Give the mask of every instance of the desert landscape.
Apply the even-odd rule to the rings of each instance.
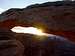
[[[1,14],[0,15],[0,55],[3,56],[75,56],[75,18],[74,20],[75,16],[75,1],[58,1],[56,2],[48,2],[40,4],[36,4],[28,6],[25,8],[20,9],[18,8],[13,8],[9,9]],[[11,31],[10,29],[11,29],[16,26],[29,27],[34,27],[43,29],[45,33],[52,34],[54,35],[52,36],[37,36],[32,34],[16,33]],[[42,38],[40,37],[45,37],[45,39],[41,41],[35,38],[34,37],[34,36],[38,37]],[[62,37],[63,39],[62,41],[61,39]],[[68,40],[63,40],[65,39],[66,39]]]

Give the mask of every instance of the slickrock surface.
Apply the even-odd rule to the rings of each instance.
[[[0,56],[23,56],[24,51],[24,47],[21,42],[15,39],[13,33],[11,31],[3,29],[0,29]]]
[[[1,14],[0,15],[0,56],[75,56],[75,1],[71,1],[67,2],[63,1],[59,1],[57,2],[49,2],[41,4],[38,4],[32,5],[22,9],[14,8],[12,8],[6,11]],[[33,35],[21,34],[14,33],[9,30],[13,27],[15,26],[27,26],[25,27],[29,26],[41,28],[43,28],[45,32],[53,34],[62,36],[64,37],[63,41],[59,39],[63,37],[61,37],[57,39],[56,36],[52,37],[51,36],[47,37],[46,38],[45,40],[41,41],[35,38],[34,37]],[[69,39],[65,41],[64,39],[66,38]],[[49,38],[54,38],[52,39]]]
[[[47,2],[42,4],[38,4],[32,5],[22,9],[14,8],[12,8],[6,11],[0,15],[0,27],[9,29],[10,28],[11,28],[18,25],[25,26],[33,26],[41,28],[43,28],[45,31],[46,32],[62,36],[64,36],[71,40],[71,41],[75,41],[75,1],[67,1],[69,2],[62,1],[59,1],[55,2]]]

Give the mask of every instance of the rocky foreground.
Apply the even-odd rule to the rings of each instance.
[[[20,34],[14,33],[9,30],[5,31],[7,30],[1,29],[0,32],[0,56],[75,56],[75,43],[71,41],[68,41],[70,40],[63,38],[65,37],[58,36],[53,35],[55,36],[47,36],[49,37],[43,36],[39,36],[27,34]],[[45,39],[40,39],[36,37],[44,38]]]
[[[14,8],[8,10],[4,12],[0,15],[0,56],[75,56],[75,18],[74,20],[75,16],[75,1],[71,1],[67,2],[63,1],[58,1],[56,2],[49,2],[41,4],[38,4],[32,5],[22,9]],[[41,28],[44,30],[46,31],[44,32],[51,33],[57,35],[61,35],[59,36],[49,36],[47,37],[43,36],[41,37],[45,37],[45,39],[41,41],[38,39],[34,37],[39,37],[41,36],[36,36],[28,34],[20,34],[14,33],[9,30],[13,27],[15,26],[22,26],[27,27],[29,26]],[[61,37],[62,35],[64,37]],[[55,37],[59,37],[59,38],[57,38]],[[61,38],[62,38],[62,40],[60,39]],[[63,40],[66,39],[68,40]]]

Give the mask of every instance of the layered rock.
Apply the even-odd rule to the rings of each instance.
[[[0,56],[23,56],[24,51],[24,47],[20,41],[16,40],[16,38],[15,38],[13,33],[9,30],[4,29],[0,29]]]
[[[7,41],[5,43],[8,44],[8,40],[10,39],[10,40],[16,40],[16,41],[13,41],[13,43],[15,42],[15,43],[17,43],[17,41],[20,41],[21,43],[20,43],[17,45],[17,44],[13,44],[14,45],[18,46],[18,48],[21,48],[21,49],[17,49],[19,51],[21,50],[21,52],[18,52],[18,54],[15,55],[19,56],[20,54],[24,53],[22,51],[24,50],[25,53],[25,55],[29,55],[30,56],[33,53],[33,55],[35,56],[35,53],[39,55],[40,48],[39,47],[42,44],[43,47],[42,48],[45,48],[41,50],[44,50],[44,52],[42,52],[43,54],[42,55],[53,55],[54,54],[54,55],[61,56],[61,54],[64,56],[66,55],[69,56],[69,55],[75,55],[74,53],[75,52],[74,50],[75,50],[74,46],[75,47],[75,44],[73,45],[72,43],[69,42],[65,42],[63,41],[64,42],[60,41],[60,43],[55,41],[55,40],[54,41],[50,42],[50,40],[49,40],[49,43],[48,40],[47,41],[45,40],[44,42],[41,43],[41,44],[38,41],[37,42],[30,37],[34,37],[32,35],[25,35],[25,34],[16,34],[16,33],[13,33],[10,30],[11,28],[15,26],[26,26],[27,28],[28,26],[32,26],[32,27],[38,27],[38,28],[42,28],[45,32],[47,32],[47,33],[52,33],[52,34],[60,35],[60,36],[63,36],[71,41],[74,41],[75,42],[75,19],[74,19],[75,18],[75,6],[74,6],[75,5],[75,2],[69,1],[69,2],[48,2],[40,5],[40,4],[32,5],[32,6],[28,6],[27,8],[23,8],[23,9],[17,9],[17,8],[13,8],[8,10],[0,15],[0,31],[1,31],[0,36],[2,37],[2,35],[5,37],[1,38],[1,41]],[[2,55],[6,56],[5,55],[11,56],[10,54],[8,55],[6,52],[10,53],[7,51],[8,50],[8,48],[6,48],[7,50],[3,50],[1,53],[5,52],[6,54],[4,55],[3,53]],[[17,53],[15,51],[12,50],[12,48],[10,48],[10,46],[12,45],[12,43],[9,41],[11,43],[9,47],[9,50],[12,50],[12,51],[10,52],[11,53],[11,52]],[[31,46],[32,43],[34,44],[34,46]],[[24,45],[24,49],[22,49],[23,48],[22,44]],[[64,52],[66,52],[66,54],[64,55]],[[64,50],[61,52],[62,49]],[[9,45],[6,45],[6,47]],[[15,47],[13,47],[16,50]],[[35,50],[32,52],[32,50]],[[52,53],[49,53],[49,52],[52,52]],[[28,37],[30,38],[28,39]],[[49,45],[48,47],[47,45]],[[50,48],[50,46],[52,47]],[[57,47],[56,49],[55,47]],[[61,53],[60,55],[59,53]],[[67,46],[68,43],[68,46]],[[2,29],[4,29],[2,30]],[[9,34],[9,33],[11,33]],[[69,48],[67,49],[67,48]],[[51,49],[49,50],[49,49]],[[52,53],[54,53],[52,54]],[[31,54],[29,55],[29,54]],[[68,55],[68,54],[70,54]],[[2,33],[3,32],[3,33]],[[7,36],[7,37],[6,37]],[[33,41],[32,40],[33,40]],[[46,41],[46,42],[45,41]],[[2,43],[2,42],[1,42]],[[48,44],[47,43],[48,43]],[[5,45],[5,44],[4,44]],[[39,44],[40,44],[40,45]],[[46,45],[47,44],[47,45]],[[49,45],[50,44],[50,45]],[[2,45],[1,45],[2,46]],[[18,45],[19,45],[19,46]],[[4,47],[5,48],[5,47]],[[54,48],[55,48],[55,49]],[[25,50],[24,49],[25,49]],[[56,51],[55,51],[56,50]],[[65,51],[66,50],[66,51]],[[69,51],[69,52],[68,51]],[[22,52],[22,53],[21,53]],[[26,53],[27,52],[27,53]]]

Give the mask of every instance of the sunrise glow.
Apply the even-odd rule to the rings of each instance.
[[[26,33],[31,34],[38,35],[42,36],[40,35],[47,35],[45,32],[44,34],[42,29],[40,29],[33,27],[26,27],[16,26],[12,28],[11,31],[18,33]]]

